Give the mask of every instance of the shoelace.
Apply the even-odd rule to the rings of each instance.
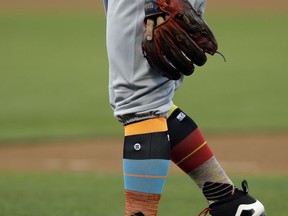
[[[201,216],[201,215],[205,216],[209,213],[211,209],[210,208],[206,208],[198,215]]]

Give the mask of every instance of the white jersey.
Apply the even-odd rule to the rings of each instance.
[[[116,118],[125,124],[154,117],[166,116],[173,105],[172,99],[175,91],[182,83],[183,77],[177,81],[169,80],[161,75],[150,67],[142,52],[143,30],[144,27],[143,22],[145,14],[144,9],[144,0],[103,0],[105,8],[107,20],[106,37],[107,49],[109,64],[109,93],[110,103]],[[205,4],[205,0],[197,1],[191,1],[196,9],[204,12]]]

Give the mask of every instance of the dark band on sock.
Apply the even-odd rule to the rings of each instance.
[[[207,200],[212,201],[220,200],[224,198],[228,197],[232,195],[234,190],[234,186],[230,184],[224,183],[209,182],[205,182],[204,186],[203,187],[203,193]]]
[[[125,137],[124,144],[124,156],[123,154],[124,159],[163,159],[170,160],[170,152],[168,136],[167,132],[154,132],[156,133],[143,134],[128,136]]]
[[[172,130],[174,135],[173,138],[171,135],[170,140],[171,149],[176,145],[179,143],[198,127],[194,121],[180,109],[178,107],[169,117],[167,121],[168,127],[168,131],[172,133]]]

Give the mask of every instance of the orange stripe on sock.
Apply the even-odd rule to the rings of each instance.
[[[146,120],[139,122],[131,124],[125,126],[124,129],[125,136],[135,135],[139,134],[143,134],[157,132],[163,132],[168,130],[166,119],[167,118],[161,117],[157,118],[155,118]]]
[[[145,178],[166,178],[166,176],[155,176],[147,175],[133,174],[123,174],[126,176],[136,177]]]

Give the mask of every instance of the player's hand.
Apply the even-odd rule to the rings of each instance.
[[[147,21],[146,26],[147,24],[146,31],[146,38],[149,42],[150,41],[153,39],[153,31],[155,26],[155,22],[154,19],[147,19]],[[159,15],[156,19],[156,25],[159,25],[165,21],[164,17],[160,16]]]

